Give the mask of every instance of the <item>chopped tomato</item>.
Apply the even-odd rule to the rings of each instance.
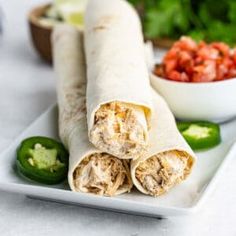
[[[203,65],[197,66],[194,69],[193,77],[192,78],[192,82],[209,82],[214,80],[216,76],[216,63],[214,61],[208,60],[209,61],[205,61]]]
[[[162,64],[156,67],[154,73],[161,77],[166,78],[172,80],[184,82],[208,82],[222,80],[234,77],[236,77],[236,49],[232,51],[227,44],[220,42],[214,42],[208,45],[206,42],[202,41],[198,44],[189,37],[181,37],[179,41],[175,42],[171,49],[167,53],[164,58]]]
[[[175,70],[171,71],[171,73],[169,73],[168,79],[182,82],[189,82],[189,80],[188,75],[184,72],[181,73]]]
[[[186,73],[184,72],[181,73],[177,71],[172,71],[168,76],[169,79],[171,80],[183,82],[188,82],[189,80],[189,79]]]
[[[229,56],[230,54],[230,49],[228,45],[224,43],[220,42],[215,42],[211,44],[211,47],[215,48],[217,50],[224,56]]]
[[[177,41],[174,45],[174,47],[181,48],[179,49],[189,51],[193,51],[197,50],[197,43],[189,37],[188,37],[182,36],[184,37],[181,37],[179,41]]]
[[[169,60],[168,61],[165,65],[165,72],[168,74],[177,68],[177,60],[171,59]]]
[[[217,71],[216,80],[222,80],[226,77],[228,70],[223,64],[221,64],[217,66]]]
[[[233,61],[236,66],[236,49],[234,49],[233,54]]]
[[[236,69],[234,68],[230,70],[229,71],[227,75],[227,78],[232,78],[236,77]]]
[[[174,70],[172,71],[168,74],[168,77],[170,80],[181,81],[180,76],[181,78],[181,75],[178,71]]]
[[[201,60],[206,60],[210,59],[215,60],[218,58],[219,54],[219,53],[216,49],[211,47],[212,46],[206,46],[201,48],[197,51],[197,55],[200,59],[201,57]]]

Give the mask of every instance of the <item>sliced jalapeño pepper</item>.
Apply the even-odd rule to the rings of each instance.
[[[37,136],[35,137],[31,137],[23,140],[20,146],[17,151],[17,159],[16,163],[18,171],[25,176],[35,181],[46,184],[56,184],[61,182],[66,179],[68,168],[68,153],[62,144],[50,138]]]
[[[209,149],[218,145],[221,141],[220,129],[219,125],[211,122],[203,121],[197,121],[195,122],[177,122],[177,124],[178,128],[182,135],[194,151],[195,150],[200,150]]]

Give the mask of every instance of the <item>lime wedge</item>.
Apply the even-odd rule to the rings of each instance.
[[[73,13],[72,13],[68,15],[65,17],[65,21],[70,24],[77,26],[79,26],[83,27],[84,23],[84,15],[83,13],[75,12]]]
[[[88,0],[55,0],[54,4],[57,9],[58,12],[63,20],[67,23],[83,28],[84,22],[84,13],[87,3]]]

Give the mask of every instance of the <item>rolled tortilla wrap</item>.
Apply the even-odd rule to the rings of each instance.
[[[87,66],[87,75],[88,79],[87,90],[87,107],[88,133],[90,141],[101,150],[123,159],[134,158],[142,155],[146,152],[148,141],[148,129],[151,112],[151,101],[148,72],[145,60],[142,31],[139,19],[133,8],[125,0],[89,0],[85,14],[85,46]]]
[[[68,180],[70,187],[73,191],[91,193],[101,195],[111,196],[130,191],[132,184],[130,173],[129,164],[127,160],[121,160],[109,154],[103,152],[97,149],[89,142],[87,134],[88,134],[86,116],[85,96],[86,88],[86,83],[85,64],[82,44],[82,35],[73,27],[65,25],[60,25],[55,28],[52,40],[53,42],[54,66],[58,79],[57,88],[59,112],[59,133],[62,141],[69,151],[69,165]]]
[[[154,196],[158,196],[165,193],[174,186],[187,178],[191,171],[196,158],[194,153],[178,131],[174,117],[163,98],[153,91],[152,90],[154,112],[153,113],[153,117],[151,122],[150,137],[150,148],[148,154],[139,158],[139,159],[131,161],[131,174],[134,185],[142,192]]]

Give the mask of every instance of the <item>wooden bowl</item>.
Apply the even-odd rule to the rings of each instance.
[[[153,44],[156,48],[157,47],[168,49],[171,48],[174,43],[176,40],[171,39],[167,38],[158,38],[156,39],[149,39]]]
[[[44,26],[40,24],[39,19],[45,12],[50,6],[50,4],[45,4],[47,5],[42,5],[32,9],[29,14],[28,19],[32,42],[36,50],[41,57],[43,59],[51,63],[52,61],[52,53],[51,36],[53,28],[54,27],[48,26]]]
[[[52,53],[51,36],[53,28],[52,26],[45,26],[41,24],[40,23],[39,18],[44,15],[45,11],[52,5],[50,4],[45,4],[40,6],[39,6],[32,9],[29,14],[28,20],[30,29],[31,37],[33,44],[36,50],[41,57],[42,58],[48,62],[52,63]],[[155,47],[167,48],[167,49],[171,47],[175,41],[171,39],[165,38],[158,38],[157,39],[153,39],[149,40],[152,41]],[[148,40],[150,39],[145,39]]]

